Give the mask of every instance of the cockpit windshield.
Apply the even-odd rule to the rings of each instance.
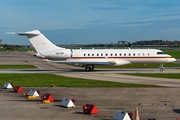
[[[163,52],[157,52],[157,54],[166,54]]]

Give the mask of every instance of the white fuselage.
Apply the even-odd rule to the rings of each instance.
[[[75,60],[90,61],[104,61],[104,60],[108,61],[112,61],[125,60],[130,62],[131,63],[160,63],[173,62],[176,60],[171,56],[169,55],[164,53],[160,50],[154,49],[72,49],[74,50],[68,49],[59,50],[56,50],[48,52],[43,54],[46,58],[56,60],[67,60],[71,61]]]

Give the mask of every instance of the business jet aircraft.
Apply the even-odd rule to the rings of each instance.
[[[23,36],[27,36],[31,43],[34,47],[39,55],[43,58],[47,58],[49,60],[53,62],[60,63],[68,63],[77,66],[85,66],[85,71],[93,71],[96,64],[97,65],[112,65],[116,66],[128,64],[141,63],[147,64],[148,63],[159,63],[160,65],[160,71],[163,71],[163,66],[165,63],[172,62],[176,61],[176,59],[160,50],[156,49],[68,49],[60,47],[57,46],[48,40],[41,32],[37,30],[32,30],[34,31],[22,32],[18,32],[12,33],[12,32],[9,34],[17,34]]]

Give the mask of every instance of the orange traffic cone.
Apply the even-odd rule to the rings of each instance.
[[[135,115],[134,120],[140,120],[139,115],[138,108],[136,107],[135,111]]]

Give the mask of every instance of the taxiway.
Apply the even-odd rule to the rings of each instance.
[[[158,120],[172,120],[180,117],[180,95],[178,91],[180,91],[180,85],[179,80],[141,77],[130,76],[121,74],[122,73],[160,73],[158,69],[112,69],[114,70],[106,69],[96,69],[92,72],[84,72],[84,68],[82,68],[61,64],[57,64],[45,62],[38,58],[33,57],[30,53],[23,53],[16,52],[12,53],[0,53],[0,64],[32,64],[37,66],[37,69],[19,70],[0,70],[0,73],[51,73],[66,76],[72,77],[94,79],[112,81],[119,82],[132,83],[151,84],[165,86],[167,87],[151,88],[78,88],[56,87],[23,87],[25,93],[29,92],[32,89],[39,90],[41,91],[40,95],[47,93],[51,94],[55,97],[55,102],[48,104],[42,104],[40,98],[33,100],[29,100],[21,95],[23,93],[15,93],[10,89],[1,89],[0,94],[0,115],[2,120],[13,119],[25,119],[29,120],[50,119],[55,120],[59,119],[92,120],[111,120],[116,110],[119,110],[134,113],[135,107],[139,107],[139,114],[141,120],[146,120],[149,118],[155,118]],[[96,115],[87,115],[83,114],[82,110],[82,106],[86,104],[92,104],[96,105],[100,113]],[[63,108],[59,106],[62,98],[76,99],[75,108]],[[165,68],[163,74],[174,73],[178,73],[180,72],[179,68]]]

